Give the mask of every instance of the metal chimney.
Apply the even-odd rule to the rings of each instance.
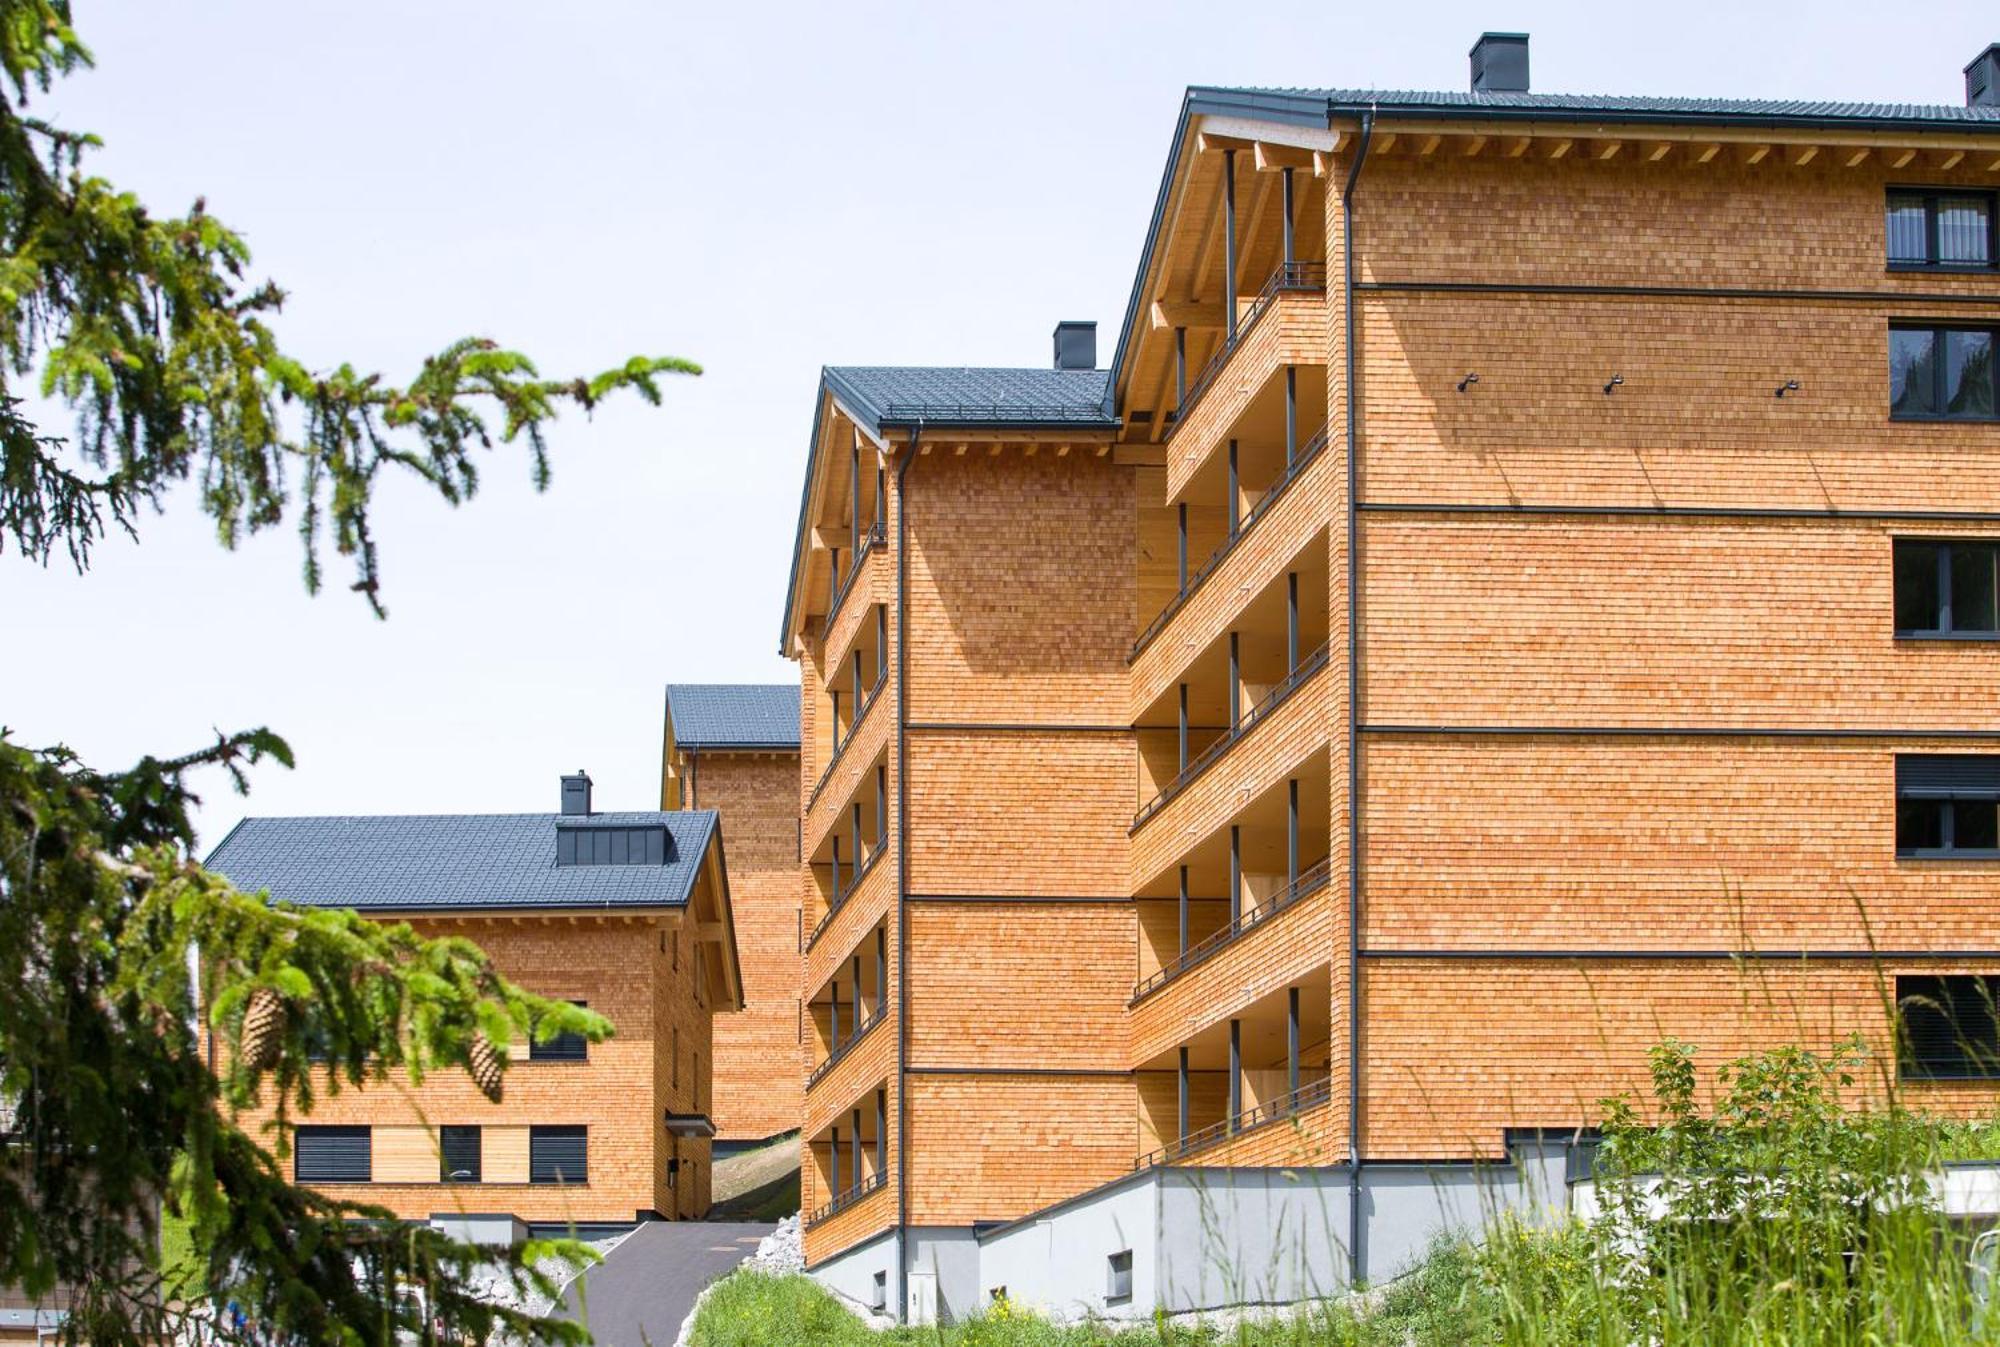
[[[1054,368],[1058,370],[1094,370],[1096,366],[1096,323],[1092,321],[1068,320],[1059,322],[1054,330]]]
[[[1966,101],[1967,107],[1989,107],[2000,106],[2000,43],[1993,43],[1965,68]]]
[[[1529,34],[1488,32],[1482,35],[1470,52],[1471,91],[1475,93],[1524,93],[1529,91]]]
[[[575,775],[566,775],[561,778],[561,813],[566,816],[589,816],[592,811],[592,781],[585,771],[580,769]]]

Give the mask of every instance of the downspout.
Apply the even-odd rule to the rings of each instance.
[[[1359,697],[1361,688],[1358,635],[1358,422],[1356,375],[1352,197],[1368,153],[1375,116],[1373,108],[1360,114],[1359,144],[1342,192],[1346,474],[1346,578],[1348,691],[1347,712],[1349,889],[1348,896],[1349,1108],[1350,1171],[1349,1236],[1350,1289],[1360,1283],[1363,1269],[1361,1250],[1361,1089],[1359,937],[1361,881],[1359,809]]]
[[[911,1260],[909,1241],[908,1139],[910,1110],[908,1098],[909,1002],[908,963],[908,806],[907,577],[907,474],[918,457],[923,425],[919,418],[897,472],[896,588],[897,700],[897,807],[898,1027],[897,1060],[898,1134],[898,1212],[897,1241],[901,1288],[897,1317],[899,1324],[908,1322]]]

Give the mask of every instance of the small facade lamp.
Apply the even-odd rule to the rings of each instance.
[[[1608,396],[1612,394],[1613,390],[1625,382],[1621,373],[1615,373],[1603,387],[1604,394]]]
[[[1475,372],[1468,372],[1457,384],[1457,391],[1462,394],[1466,392],[1469,386],[1479,383],[1479,375]]]
[[[1795,378],[1787,381],[1775,390],[1774,396],[1780,399],[1784,398],[1788,392],[1795,392],[1800,390],[1800,384]]]

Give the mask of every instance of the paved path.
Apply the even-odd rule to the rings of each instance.
[[[671,1347],[702,1288],[754,1252],[760,1239],[774,1228],[770,1223],[680,1222],[645,1222],[567,1289],[559,1312],[565,1317],[585,1324],[601,1347]]]

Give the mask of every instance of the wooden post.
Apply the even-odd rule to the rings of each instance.
[[[1282,170],[1283,210],[1283,260],[1287,265],[1295,261],[1295,217],[1294,168],[1287,167]]]
[[[1177,1140],[1185,1142],[1189,1129],[1189,1048],[1181,1045],[1178,1056],[1178,1085]]]
[[[1232,344],[1237,336],[1237,265],[1234,172],[1235,150],[1224,150],[1225,277],[1226,331]]]

